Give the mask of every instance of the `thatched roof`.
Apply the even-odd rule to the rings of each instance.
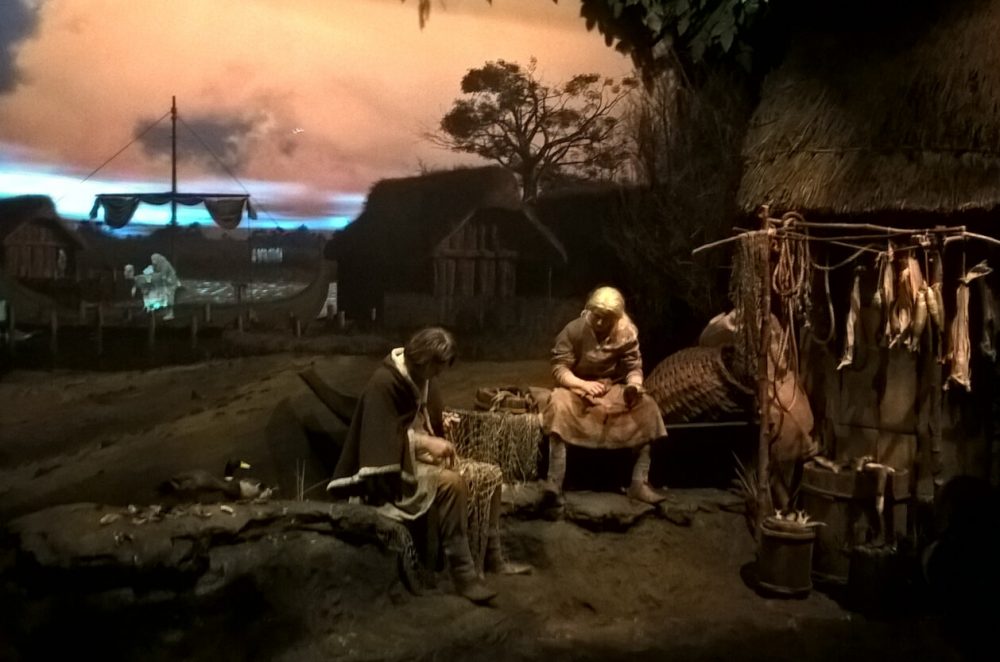
[[[426,259],[441,240],[465,224],[474,216],[486,214],[501,224],[502,230],[537,254],[539,249],[551,259],[565,262],[565,251],[557,238],[522,206],[518,184],[513,174],[499,166],[442,171],[415,177],[379,181],[370,192],[363,213],[345,229],[334,236],[330,258],[339,259],[349,256],[369,255],[387,263]]]
[[[767,78],[743,146],[744,173],[738,197],[740,208],[750,213],[766,202],[776,211],[795,210],[816,214],[858,214],[888,212],[944,213],[958,211],[990,211],[1000,206],[1000,13],[1000,1],[976,0],[937,4],[942,10],[925,10],[924,16],[898,18],[887,30],[870,28],[863,13],[856,14],[853,28],[798,35],[783,65]]]

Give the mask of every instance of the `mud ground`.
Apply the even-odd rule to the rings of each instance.
[[[560,660],[777,660],[960,659],[958,651],[918,599],[889,613],[866,615],[842,607],[836,592],[813,591],[800,600],[763,597],[750,587],[755,548],[741,515],[722,512],[699,512],[687,527],[648,517],[625,532],[591,531],[564,520],[504,518],[509,555],[535,566],[530,576],[492,578],[500,594],[492,607],[476,608],[452,594],[445,574],[436,589],[418,597],[405,590],[385,553],[371,546],[356,547],[325,535],[303,532],[229,551],[242,574],[222,591],[205,595],[89,591],[3,591],[0,659],[52,659],[69,645],[76,655],[91,653],[105,659],[188,660],[433,660],[437,659]],[[58,503],[89,501],[121,505],[156,503],[156,485],[177,472],[198,468],[221,472],[224,461],[235,456],[250,462],[252,475],[280,487],[283,498],[293,497],[295,463],[309,452],[277,412],[280,406],[307,408],[311,395],[296,373],[311,366],[332,384],[348,392],[360,390],[378,358],[279,354],[136,372],[13,372],[0,380],[0,522]],[[442,379],[445,400],[454,407],[469,407],[478,385],[549,383],[545,361],[461,362]]]

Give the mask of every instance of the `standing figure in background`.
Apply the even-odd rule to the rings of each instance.
[[[68,261],[67,253],[63,248],[59,248],[57,253],[56,270],[56,278],[63,279],[67,277]]]
[[[627,496],[648,503],[657,503],[666,497],[649,485],[650,442],[666,436],[666,430],[657,403],[643,391],[642,363],[637,329],[626,313],[623,295],[614,287],[599,287],[589,296],[581,316],[567,324],[558,335],[551,353],[553,375],[557,385],[542,413],[542,425],[549,438],[549,466],[545,489],[550,496],[560,501],[566,469],[566,444],[602,449],[630,448],[634,450],[635,460]]]
[[[134,276],[133,295],[137,287],[142,292],[145,310],[152,312],[163,308],[165,312],[163,319],[168,320],[175,318],[173,309],[175,298],[175,293],[180,284],[175,269],[165,257],[158,253],[153,253],[150,258],[151,264],[146,267],[141,274]],[[128,264],[125,271],[125,277],[129,279],[134,272]]]

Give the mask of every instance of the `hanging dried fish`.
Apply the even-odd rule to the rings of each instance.
[[[980,348],[983,354],[995,362],[997,354],[995,343],[996,336],[1000,328],[1000,311],[992,291],[985,279],[979,279],[978,284],[982,314],[982,334],[980,344]]]
[[[935,284],[925,290],[925,300],[932,329],[939,331],[943,328],[943,313],[939,304],[938,295],[935,291],[935,286],[939,290],[941,289]]]
[[[960,282],[956,295],[956,313],[951,322],[949,333],[949,345],[948,358],[951,362],[951,372],[944,387],[946,391],[952,382],[963,386],[967,391],[971,390],[970,344],[968,322],[969,287],[965,282]]]
[[[893,252],[891,244],[888,251],[879,256],[882,261],[881,277],[879,283],[884,322],[883,338],[886,343],[890,342],[894,334],[892,326],[893,312],[896,297],[895,292],[895,276],[893,264]]]
[[[943,299],[943,284],[944,280],[942,256],[938,250],[932,250],[929,255],[930,269],[929,277],[930,283],[930,288],[928,296],[928,311],[933,323],[937,328],[939,334],[944,331],[945,323],[944,317],[945,313]]]
[[[944,360],[942,355],[944,344],[943,340],[946,329],[945,323],[946,313],[943,298],[944,268],[941,253],[936,249],[928,250],[930,288],[927,294],[928,313],[934,327],[933,342],[935,349],[937,362],[943,364]]]
[[[952,366],[945,388],[952,382],[962,385],[967,391],[971,391],[971,345],[969,337],[969,284],[974,280],[991,273],[992,269],[987,264],[985,260],[970,269],[961,279],[956,295],[956,314],[952,322],[949,334],[949,356]]]
[[[974,280],[992,273],[992,268],[988,266],[987,261],[983,260],[968,271],[964,278],[964,283],[969,284]]]
[[[925,282],[919,261],[915,258],[911,252],[907,258],[907,270],[909,278],[909,290],[915,302],[916,294],[924,286]]]
[[[905,257],[902,261],[902,267],[899,273],[897,284],[896,298],[890,316],[890,331],[889,348],[895,347],[900,341],[906,337],[912,323],[913,303],[913,295],[910,289],[911,285],[910,266],[908,261]]]
[[[875,289],[872,298],[872,307],[877,308],[881,311],[883,304],[883,281],[885,270],[885,262],[883,258],[884,254],[880,253],[876,258],[877,274],[875,281]]]
[[[854,271],[854,279],[850,297],[850,307],[848,316],[846,321],[844,350],[840,361],[837,367],[837,371],[852,364],[854,355],[855,335],[855,329],[859,315],[861,303],[860,300],[860,278],[864,267],[857,267]]]
[[[926,285],[922,285],[920,290],[917,293],[910,339],[909,338],[908,347],[911,352],[919,350],[921,337],[923,333],[928,317],[928,307],[927,300],[928,290]]]

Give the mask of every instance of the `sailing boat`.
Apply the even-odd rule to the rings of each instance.
[[[158,193],[98,194],[90,214],[91,219],[95,219],[100,209],[104,209],[103,223],[118,230],[130,222],[140,203],[158,205],[170,204],[171,208],[171,226],[177,226],[177,204],[188,205],[203,204],[214,222],[224,229],[233,230],[240,225],[245,207],[249,219],[257,219],[256,211],[250,202],[250,194],[194,193],[179,193],[177,187],[177,114],[176,97],[173,97],[170,113],[171,121],[171,166],[172,174],[170,191]]]
[[[19,324],[46,324],[58,318],[61,325],[93,324],[96,319],[103,326],[132,326],[164,321],[174,325],[225,326],[255,322],[287,325],[291,318],[305,322],[315,318],[327,301],[332,267],[319,256],[319,269],[305,289],[291,296],[264,301],[254,300],[251,275],[233,283],[234,300],[223,303],[198,297],[188,292],[180,292],[170,308],[161,310],[161,306],[141,306],[136,298],[122,300],[101,295],[88,300],[80,291],[74,301],[57,300],[0,270],[0,291],[17,310]],[[171,107],[171,187],[169,191],[154,193],[110,193],[97,195],[90,216],[94,220],[102,209],[104,225],[115,229],[122,228],[131,221],[140,204],[171,205],[170,233],[170,263],[175,262],[175,236],[178,230],[177,205],[203,205],[214,222],[225,230],[237,229],[247,214],[247,224],[257,216],[249,194],[182,192],[177,187],[177,104],[174,96]],[[252,248],[248,244],[246,268],[250,272]],[[131,276],[140,283],[139,273]],[[321,247],[317,246],[317,255],[322,255]],[[119,239],[105,239],[110,243]]]

